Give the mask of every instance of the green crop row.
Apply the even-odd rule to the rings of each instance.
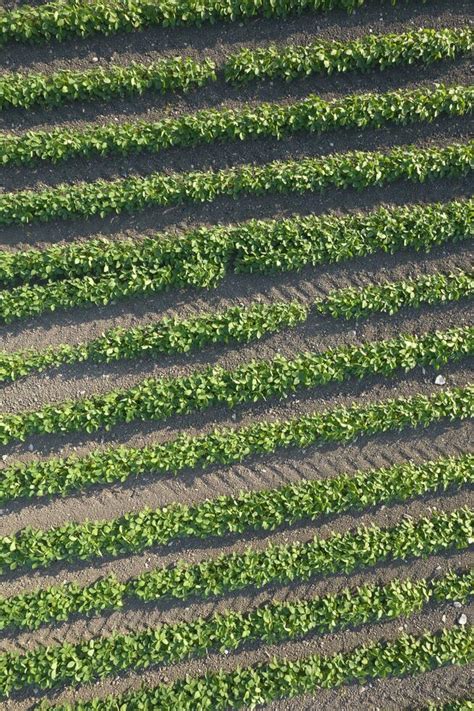
[[[211,366],[186,376],[170,378],[147,378],[130,388],[117,390],[86,398],[47,405],[38,410],[0,414],[0,442],[4,444],[36,434],[85,431],[91,433],[103,428],[107,430],[120,423],[137,421],[163,420],[175,415],[201,411],[220,404],[230,408],[243,403],[256,402],[272,397],[285,397],[300,389],[376,374],[390,376],[400,370],[407,372],[419,366],[438,367],[474,354],[474,327],[465,326],[427,333],[423,336],[402,335],[389,340],[376,341],[361,345],[342,346],[319,353],[306,352],[291,359],[279,355],[271,360],[253,360],[231,370],[218,366]]]
[[[140,551],[155,545],[164,545],[174,540],[191,537],[201,538],[251,530],[273,530],[284,523],[291,524],[308,518],[315,519],[324,514],[332,514],[398,500],[405,501],[418,495],[474,483],[474,456],[467,455],[454,459],[444,459],[420,465],[409,464],[351,475],[341,475],[328,481],[305,482],[272,490],[222,497],[189,507],[178,503],[156,510],[147,509],[126,514],[113,520],[69,523],[46,530],[27,529],[14,536],[0,539],[0,565],[2,569],[20,567],[46,567],[58,561],[73,561]]]
[[[361,288],[351,287],[335,290],[325,297],[317,301],[314,306],[316,312],[329,315],[335,318],[343,318],[348,319],[365,317],[373,313],[383,313],[394,314],[405,306],[418,307],[424,304],[433,304],[454,301],[474,295],[474,273],[461,272],[445,274],[422,275],[417,278],[371,285]]]
[[[215,64],[208,59],[198,63],[190,58],[177,57],[168,59],[161,59],[149,64],[133,63],[127,66],[118,65],[105,68],[100,67],[82,71],[63,69],[51,74],[33,73],[11,73],[0,76],[0,110],[7,107],[24,108],[28,109],[37,105],[56,106],[71,101],[98,99],[105,100],[117,96],[140,94],[147,90],[152,90],[161,93],[178,90],[187,91],[216,79]]]
[[[474,416],[474,385],[440,392],[427,397],[420,395],[380,401],[369,405],[353,405],[349,407],[340,407],[283,421],[262,421],[236,429],[220,428],[208,434],[193,436],[183,434],[172,440],[140,449],[121,447],[95,452],[83,458],[73,456],[21,464],[15,463],[1,470],[1,496],[7,499],[62,494],[100,484],[122,481],[148,473],[176,473],[188,469],[204,469],[216,464],[225,465],[242,461],[254,455],[271,453],[281,448],[306,447],[316,443],[349,441],[358,436],[366,436],[413,427],[425,427],[444,420],[462,420]]]
[[[101,180],[76,184],[63,184],[39,191],[30,190],[0,194],[0,224],[21,224],[97,216],[103,217],[111,213],[136,212],[152,205],[166,206],[188,202],[211,202],[221,196],[257,195],[269,192],[283,193],[352,188],[360,190],[370,186],[381,186],[403,179],[415,182],[466,175],[474,168],[474,140],[464,143],[455,143],[443,147],[421,148],[410,146],[397,147],[387,153],[378,151],[337,153],[319,158],[306,158],[296,161],[277,161],[258,166],[248,164],[222,170],[171,174],[153,173],[145,177],[131,177],[109,181]]]
[[[127,154],[134,151],[160,151],[170,147],[184,147],[224,140],[235,141],[267,136],[279,138],[300,131],[319,132],[341,128],[380,127],[388,123],[405,124],[417,121],[430,122],[441,115],[458,116],[472,112],[474,105],[474,88],[469,86],[454,86],[438,85],[434,88],[426,89],[393,91],[382,94],[357,94],[326,102],[317,96],[311,96],[301,101],[285,105],[274,103],[236,109],[209,109],[177,118],[166,118],[156,122],[143,121],[130,124],[95,126],[75,130],[59,128],[48,131],[31,131],[21,135],[0,134],[0,152],[3,163],[29,164],[36,160],[51,160],[55,162],[76,156],[107,155],[112,153]]]
[[[465,549],[472,543],[473,511],[459,510],[452,513],[437,512],[416,522],[406,518],[391,528],[363,527],[343,534],[333,533],[326,539],[315,538],[309,542],[271,546],[260,552],[248,548],[243,554],[229,554],[195,564],[185,564],[181,561],[177,565],[145,572],[122,583],[113,574],[85,586],[69,582],[7,598],[0,598],[0,627],[16,626],[20,628],[35,629],[44,624],[66,620],[73,614],[97,614],[105,610],[118,609],[131,602],[151,602],[163,598],[184,600],[197,595],[206,598],[249,587],[262,587],[269,584],[305,581],[317,574],[348,573],[360,567],[374,566],[385,561],[401,561],[411,557],[424,557],[436,552]]]
[[[391,252],[407,247],[427,250],[433,245],[464,238],[474,233],[474,199],[430,204],[376,209],[370,212],[338,216],[331,214],[301,216],[278,220],[254,220],[231,226],[200,227],[180,237],[167,233],[138,241],[130,240],[110,241],[99,239],[65,245],[53,245],[43,250],[32,249],[10,252],[0,251],[0,284],[13,285],[20,283],[48,281],[48,291],[53,288],[52,281],[82,277],[118,279],[125,272],[129,280],[133,274],[148,274],[155,279],[157,274],[148,270],[170,268],[178,275],[172,283],[209,285],[227,272],[236,264],[236,271],[263,271],[273,269],[295,269],[309,264],[316,265],[374,253],[380,251]],[[262,251],[265,256],[260,265],[257,258]]]
[[[0,291],[0,319],[6,322],[56,309],[92,304],[106,304],[117,298],[154,292],[171,287],[214,287],[228,272],[243,273],[259,273],[295,270],[307,265],[316,266],[380,252],[391,253],[407,248],[428,251],[436,245],[472,238],[474,234],[474,200],[462,202],[386,209],[382,208],[364,215],[357,214],[338,217],[330,215],[293,218],[281,221],[252,221],[236,227],[202,228],[179,239],[149,239],[139,244],[128,241],[117,243],[95,240],[85,245],[55,246],[44,251],[30,250],[26,252],[0,253],[0,278],[5,282],[19,280],[38,280],[43,275],[62,282],[51,281],[46,284],[32,284]]]
[[[258,16],[273,17],[282,17],[307,11],[329,11],[335,9],[345,9],[350,12],[365,4],[365,0],[204,0],[135,0],[94,0],[93,6],[86,0],[58,0],[35,6],[28,5],[0,13],[0,37],[2,43],[14,41],[46,42],[52,39],[60,41],[75,36],[86,37],[97,33],[107,35],[119,32],[128,32],[151,26],[171,27],[185,25],[199,26],[203,23],[251,18]]]
[[[44,646],[24,653],[6,652],[0,655],[0,695],[7,695],[12,691],[33,685],[41,689],[49,689],[61,684],[86,683],[128,670],[140,670],[156,664],[178,662],[193,656],[203,656],[213,649],[223,653],[240,648],[249,643],[270,643],[297,638],[312,632],[320,633],[386,619],[405,617],[420,611],[429,604],[451,601],[466,601],[474,591],[474,573],[470,571],[459,574],[450,573],[440,579],[396,580],[386,585],[364,585],[354,590],[346,589],[339,594],[287,603],[274,603],[247,613],[229,612],[187,622],[163,625],[136,633],[94,637],[76,644],[66,643]]]
[[[316,73],[331,74],[335,72],[366,71],[375,67],[382,69],[397,65],[435,62],[441,59],[452,59],[461,54],[470,52],[474,47],[474,32],[469,29],[447,29],[437,30],[424,28],[417,31],[377,36],[369,35],[347,42],[335,41],[331,43],[331,51],[327,52],[327,43],[319,41],[304,45],[273,46],[253,49],[245,48],[228,58],[224,67],[226,79],[233,83],[239,83],[264,79],[281,79],[289,81]]]
[[[422,707],[428,711],[474,711],[474,701],[467,699],[461,699],[449,701],[443,704],[430,704],[426,707]]]
[[[401,34],[371,35],[347,42],[321,41],[305,46],[292,45],[259,50],[244,50],[230,56],[223,65],[222,72],[227,82],[236,83],[262,77],[282,77],[289,79],[316,72],[326,74],[356,70],[383,69],[389,66],[422,62],[427,64],[470,52],[474,46],[474,31],[467,29],[421,29]],[[208,58],[198,63],[190,58],[177,57],[170,59],[162,59],[150,64],[134,63],[127,66],[115,65],[110,67],[81,70],[60,70],[51,74],[37,73],[8,73],[0,76],[0,110],[9,107],[30,108],[37,105],[54,106],[72,101],[97,99],[104,100],[119,96],[139,94],[147,90],[163,92],[202,86],[217,79],[216,64]]]
[[[56,106],[73,101],[96,100],[106,100],[114,97],[140,94],[148,90],[163,92],[174,90],[188,90],[193,87],[201,86],[217,79],[216,64],[208,59],[198,63],[190,58],[176,57],[171,59],[162,59],[148,64],[138,63],[123,66],[119,65],[81,70],[62,69],[52,73],[25,73],[17,72],[4,74],[0,78],[0,110],[11,107],[28,109],[37,105]]]
[[[31,350],[0,354],[0,381],[14,381],[34,371],[39,372],[51,367],[87,361],[101,363],[167,353],[184,353],[194,349],[201,349],[210,344],[236,342],[248,343],[261,337],[305,321],[312,311],[346,319],[357,318],[376,312],[392,314],[404,307],[418,307],[422,305],[451,302],[474,295],[474,274],[460,271],[456,273],[424,275],[411,279],[372,285],[357,289],[353,288],[338,289],[314,303],[311,307],[297,301],[266,304],[255,302],[245,307],[235,306],[220,312],[205,314],[187,319],[172,317],[164,318],[157,323],[140,327],[110,329],[101,336],[86,343],[71,345],[63,344],[43,350]]]
[[[223,671],[211,672],[199,677],[186,677],[169,684],[162,684],[153,688],[143,687],[120,695],[52,706],[42,705],[43,709],[51,708],[55,711],[123,711],[127,709],[150,709],[165,711],[174,708],[184,711],[194,711],[198,708],[220,711],[244,708],[254,709],[259,706],[268,704],[274,700],[312,693],[321,688],[336,688],[345,683],[361,682],[393,676],[405,677],[423,673],[429,670],[452,664],[462,665],[471,662],[474,657],[474,630],[470,627],[465,628],[453,627],[437,633],[426,633],[420,636],[404,635],[392,641],[384,641],[356,647],[348,652],[342,652],[329,656],[314,655],[293,661],[276,658],[269,662],[241,668],[228,672]]]
[[[221,312],[204,314],[187,319],[172,317],[163,318],[158,323],[140,327],[110,329],[101,336],[87,343],[72,346],[65,344],[40,351],[33,350],[10,353],[0,352],[0,382],[7,380],[13,381],[33,371],[40,371],[63,364],[87,361],[98,363],[137,358],[162,353],[182,353],[211,344],[235,342],[247,343],[268,334],[300,323],[308,317],[309,309],[297,301],[289,302],[277,302],[269,305],[256,302],[247,307],[233,306]],[[439,301],[455,300],[474,292],[474,277],[462,274],[445,276],[448,283],[437,290]]]

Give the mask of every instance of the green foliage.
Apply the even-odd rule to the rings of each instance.
[[[94,240],[86,243],[51,247],[43,251],[33,249],[22,252],[0,252],[0,282],[8,284],[49,280],[45,285],[33,283],[0,291],[0,319],[6,322],[47,311],[92,303],[104,304],[121,297],[154,292],[167,288],[189,286],[205,288],[214,286],[229,272],[262,272],[295,270],[306,266],[337,262],[378,252],[392,253],[406,248],[429,251],[433,246],[472,237],[474,230],[473,213],[474,200],[437,204],[377,209],[367,214],[358,214],[339,217],[332,215],[297,217],[279,221],[253,221],[232,227],[199,228],[180,238],[167,235],[139,242]]]
[[[329,315],[335,318],[341,317],[347,319],[364,317],[374,313],[387,313],[392,315],[405,306],[418,307],[424,304],[433,304],[459,300],[464,297],[470,297],[474,295],[474,273],[460,272],[446,275],[440,274],[422,275],[417,278],[371,285],[358,289],[351,287],[334,291],[324,298],[317,301],[314,306],[315,310],[320,313]]]
[[[64,69],[51,74],[31,73],[13,73],[0,75],[0,110],[9,107],[29,108],[36,105],[55,106],[71,101],[97,99],[102,100],[120,96],[140,94],[149,89],[162,93],[175,90],[189,90],[194,87],[199,87],[216,78],[213,61],[207,60],[200,63],[188,58],[178,58],[162,59],[147,65],[135,63],[124,67],[119,65],[106,68],[96,68],[83,71]]]
[[[197,564],[186,564],[179,562],[177,566],[152,570],[122,583],[112,575],[82,587],[73,581],[7,598],[0,598],[1,629],[8,627],[35,629],[46,623],[66,620],[73,614],[97,614],[105,610],[121,608],[125,604],[139,600],[147,602],[164,598],[184,600],[197,595],[207,598],[251,586],[261,587],[271,583],[285,583],[291,581],[306,580],[317,574],[350,572],[360,566],[373,566],[384,561],[405,560],[410,557],[426,556],[438,551],[467,548],[472,541],[473,511],[460,510],[450,514],[438,512],[415,523],[408,518],[391,528],[362,528],[343,534],[332,534],[329,538],[288,545],[271,546],[260,553],[249,548],[242,554],[221,555],[217,560],[205,560]],[[458,594],[466,597],[473,592],[468,583]],[[445,586],[445,598],[450,596],[450,588]]]
[[[41,350],[31,350],[0,354],[0,381],[14,381],[33,371],[40,372],[50,367],[86,361],[98,363],[137,358],[164,353],[184,353],[194,349],[202,349],[210,344],[236,342],[248,343],[269,334],[305,321],[309,316],[310,308],[297,301],[266,304],[255,302],[246,307],[231,307],[222,312],[204,314],[189,319],[165,318],[154,324],[126,329],[118,327],[108,330],[101,336],[89,342],[71,346],[66,344]],[[474,295],[474,275],[461,271],[456,273],[424,275],[411,279],[372,285],[358,289],[352,288],[336,290],[314,304],[313,310],[334,317],[352,318],[364,316],[374,312],[392,314],[405,306],[418,307],[424,304],[447,303]]]
[[[474,590],[474,574],[470,571],[459,574],[450,573],[443,578],[432,580],[396,580],[386,585],[364,585],[353,590],[345,589],[341,593],[286,603],[282,602],[273,603],[247,613],[229,612],[193,621],[164,625],[137,633],[95,637],[75,644],[67,643],[43,646],[22,654],[11,652],[0,654],[0,694],[7,695],[12,691],[33,685],[45,690],[63,683],[85,683],[127,670],[137,670],[161,663],[174,663],[195,655],[203,656],[211,650],[217,650],[222,653],[237,649],[248,643],[271,643],[300,637],[311,632],[320,633],[386,619],[394,619],[420,611],[429,603],[453,600],[466,600]]]
[[[474,30],[461,29],[421,29],[398,34],[374,35],[370,34],[356,40],[327,42],[319,40],[307,45],[297,45],[275,46],[253,49],[245,48],[228,58],[224,68],[226,80],[235,83],[241,83],[263,78],[272,79],[278,78],[288,81],[315,73],[330,74],[335,72],[364,71],[374,68],[384,69],[395,65],[423,63],[428,64],[444,59],[452,59],[461,54],[470,52],[474,46]]]
[[[222,428],[205,435],[190,436],[184,433],[173,440],[140,449],[120,447],[103,451],[97,451],[85,457],[56,458],[24,464],[16,464],[3,468],[0,484],[5,499],[63,494],[95,484],[123,481],[149,472],[160,473],[177,473],[186,469],[204,469],[216,464],[226,465],[244,460],[251,456],[273,452],[281,448],[306,447],[316,443],[349,441],[358,436],[365,436],[412,427],[425,427],[443,420],[461,420],[474,416],[474,385],[440,392],[428,397],[420,395],[381,401],[368,405],[355,404],[349,407],[340,407],[283,421],[262,421],[236,429]]]
[[[245,708],[253,709],[277,699],[290,698],[303,694],[313,693],[320,688],[336,688],[345,683],[361,682],[393,676],[409,676],[451,664],[468,664],[474,657],[474,633],[471,627],[465,628],[453,627],[437,633],[426,633],[420,636],[404,635],[391,641],[380,641],[328,656],[313,655],[292,661],[274,658],[271,662],[262,663],[228,672],[223,671],[211,672],[199,677],[186,677],[169,684],[162,684],[152,688],[144,686],[120,695],[54,706],[55,711],[123,711],[127,709],[178,709],[184,711],[209,708],[218,711]]]
[[[272,530],[285,523],[291,524],[308,518],[315,519],[323,514],[338,513],[354,508],[358,509],[395,500],[407,500],[418,495],[474,483],[474,456],[466,455],[457,459],[444,459],[420,465],[409,464],[397,466],[387,470],[377,470],[350,475],[343,475],[327,481],[316,481],[283,487],[279,489],[243,494],[237,497],[223,497],[190,507],[177,503],[155,511],[148,509],[126,514],[113,520],[66,524],[46,530],[27,529],[14,536],[8,536],[0,540],[0,564],[2,570],[8,567],[14,569],[19,566],[44,567],[61,560],[72,561],[106,555],[116,555],[144,550],[153,545],[164,545],[175,539],[191,537],[201,538],[251,530]]]
[[[417,62],[430,63],[464,54],[472,50],[474,33],[468,29],[423,30],[392,35],[371,35],[347,42],[320,42],[301,47],[292,45],[253,50],[245,49],[228,58],[223,68],[226,81],[236,83],[256,79],[264,76],[290,79],[315,72],[325,73],[367,70]],[[56,106],[67,102],[96,99],[105,100],[118,96],[140,94],[147,90],[162,92],[195,88],[216,80],[216,64],[208,58],[199,63],[187,57],[175,57],[171,59],[162,59],[148,65],[139,63],[83,70],[62,69],[51,74],[11,72],[0,77],[0,110],[9,107],[30,108],[37,105]],[[244,126],[240,129],[233,125],[233,112],[227,112],[227,125],[224,129],[224,134],[235,132],[237,136],[248,129],[249,121],[255,127],[257,118],[252,111],[244,114]],[[204,112],[204,133],[214,124],[220,112]],[[406,111],[419,118],[420,114],[416,107],[409,108],[406,104],[399,109],[401,122]],[[439,110],[431,105],[425,93],[425,112],[428,119]],[[271,107],[263,107],[263,120],[271,123]],[[142,144],[141,135],[135,131],[132,143]],[[125,134],[125,141],[130,140],[130,127],[124,127]],[[445,108],[451,113],[450,101],[445,99]],[[114,127],[121,146],[120,128]],[[384,107],[382,114],[390,115],[390,108]],[[0,32],[5,16],[0,15]],[[301,123],[301,114],[293,117]],[[372,101],[374,112],[380,110]],[[184,134],[189,135],[189,130],[185,125]],[[143,142],[148,141],[144,130]],[[100,143],[100,139],[93,139],[95,144]],[[183,126],[179,120],[174,126]],[[67,132],[61,136],[67,140]],[[393,101],[400,102],[397,96]]]
[[[35,6],[28,5],[0,14],[0,37],[3,42],[16,41],[46,42],[52,39],[61,40],[76,36],[86,37],[98,33],[109,35],[117,32],[132,31],[149,26],[159,25],[167,27],[186,25],[201,25],[202,23],[250,18],[257,16],[282,17],[307,11],[329,11],[335,9],[345,9],[349,12],[365,4],[365,0],[204,0],[135,0],[94,0],[93,5],[85,0],[58,0]]]
[[[354,377],[360,378],[373,374],[392,375],[399,370],[407,372],[418,366],[438,367],[474,354],[474,327],[457,327],[442,331],[437,331],[420,336],[402,335],[389,340],[376,341],[361,345],[342,346],[319,353],[306,352],[292,359],[278,356],[269,361],[261,360],[250,361],[232,370],[227,370],[221,366],[211,366],[186,376],[170,378],[147,378],[130,388],[117,390],[87,398],[47,405],[36,411],[0,414],[0,441],[4,444],[17,440],[24,440],[31,435],[64,432],[108,430],[119,423],[140,420],[162,420],[174,415],[200,411],[221,404],[231,408],[243,403],[256,402],[272,397],[285,397],[302,388],[309,388]]]
[[[265,273],[296,270],[306,266],[317,266],[321,264],[338,262],[356,257],[365,256],[379,252],[391,253],[408,248],[427,252],[436,245],[459,240],[474,234],[474,200],[442,204],[406,206],[401,208],[382,208],[365,215],[350,215],[339,219],[331,215],[315,219],[311,216],[293,221],[289,220],[275,223],[261,223],[244,225],[235,242],[234,271],[241,273]]]
[[[37,160],[51,160],[55,162],[68,158],[117,153],[124,155],[136,151],[160,151],[173,146],[183,147],[226,140],[242,140],[264,136],[280,137],[300,131],[320,132],[339,128],[360,127],[380,127],[388,123],[405,124],[417,121],[429,122],[442,115],[457,116],[472,112],[474,104],[474,88],[469,86],[453,86],[439,85],[432,89],[391,91],[383,94],[357,94],[326,102],[317,96],[311,96],[301,101],[288,104],[266,104],[240,109],[208,109],[178,118],[166,118],[161,121],[87,127],[83,129],[57,128],[47,131],[32,131],[19,135],[0,134],[0,152],[3,163],[29,164]]]
[[[455,700],[449,701],[443,704],[430,704],[426,707],[422,707],[429,711],[474,711],[474,701],[467,699],[461,699],[459,700]]]
[[[140,327],[110,329],[101,336],[87,343],[71,346],[65,344],[40,351],[34,350],[12,353],[0,353],[0,380],[15,380],[32,371],[39,371],[62,364],[89,361],[97,363],[136,358],[163,353],[184,353],[194,349],[201,349],[210,344],[236,342],[247,343],[268,334],[304,321],[308,315],[308,308],[298,301],[267,304],[256,302],[247,307],[233,306],[222,312],[208,313],[187,319],[166,316],[157,323]]]
[[[99,216],[140,211],[151,205],[167,206],[188,202],[211,202],[221,196],[237,197],[243,195],[257,195],[269,192],[285,193],[352,188],[360,190],[373,185],[382,186],[403,179],[416,182],[466,175],[474,168],[474,141],[431,148],[408,146],[397,147],[388,153],[359,151],[332,154],[319,158],[304,158],[300,160],[277,161],[258,166],[248,164],[222,170],[167,174],[153,173],[145,177],[130,177],[107,181],[101,179],[91,182],[75,184],[63,184],[39,191],[30,190],[0,194],[0,224],[23,224]]]

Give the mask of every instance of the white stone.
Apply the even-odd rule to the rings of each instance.
[[[438,375],[435,379],[435,384],[441,386],[446,384],[446,380],[444,376],[442,375]]]
[[[453,604],[454,607],[457,608],[461,608],[462,606],[462,604],[458,601],[454,601]]]
[[[462,626],[466,625],[467,623],[467,618],[466,614],[463,613],[458,619],[458,624]]]

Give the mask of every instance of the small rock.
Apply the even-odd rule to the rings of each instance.
[[[462,604],[458,601],[454,601],[453,604],[454,607],[457,608],[461,608],[462,606]]]
[[[447,618],[446,614],[443,614],[442,617],[442,622],[445,623],[446,623]]]
[[[34,451],[34,447],[33,444],[29,444],[31,445],[28,445],[28,449],[31,453],[32,452]]]
[[[100,59],[96,56],[94,56],[91,61],[95,63],[97,63],[99,60]]]
[[[357,335],[357,334],[356,330],[351,330],[349,333],[350,336],[352,337],[356,337]]]
[[[466,625],[467,623],[467,618],[466,614],[463,613],[458,619],[458,624],[462,626]]]
[[[4,461],[4,462],[8,459],[8,455],[7,454],[3,454],[5,455],[2,455],[2,461]]]
[[[441,386],[446,384],[446,380],[444,376],[442,375],[438,375],[435,379],[435,384]]]
[[[235,421],[237,417],[235,413],[234,412],[231,416],[231,419]]]

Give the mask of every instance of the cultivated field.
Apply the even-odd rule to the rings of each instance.
[[[472,139],[474,28],[469,0],[386,2],[373,0],[72,0],[53,3],[10,0],[0,13],[0,707],[10,711],[53,708],[59,711],[190,710],[245,708],[300,711],[324,710],[473,709],[474,482],[472,268],[474,143]]]

